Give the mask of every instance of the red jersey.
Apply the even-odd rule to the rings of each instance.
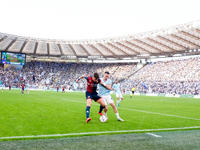
[[[85,78],[87,81],[87,92],[91,93],[95,93],[96,95],[97,91],[96,92],[97,89],[97,85],[102,81],[99,79],[98,78],[97,82],[95,82],[92,80],[92,76],[85,76]]]
[[[24,89],[24,84],[21,85],[22,89]]]
[[[9,90],[11,88],[10,84],[9,86]]]

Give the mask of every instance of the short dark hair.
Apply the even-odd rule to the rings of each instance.
[[[99,79],[99,74],[98,73],[94,73],[94,77],[97,79]]]
[[[105,73],[106,74],[110,74],[107,70]]]

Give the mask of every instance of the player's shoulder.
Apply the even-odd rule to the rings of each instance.
[[[87,76],[86,74],[86,77],[91,78],[93,77],[91,76]]]

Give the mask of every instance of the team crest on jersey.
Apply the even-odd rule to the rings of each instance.
[[[88,81],[91,82],[91,80]]]

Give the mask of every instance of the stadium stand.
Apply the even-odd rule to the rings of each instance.
[[[115,79],[123,79],[125,75],[129,74],[132,71],[136,71],[137,69],[136,64],[130,63],[129,64],[123,63],[66,63],[44,62],[28,62],[22,71],[16,70],[3,69],[3,67],[0,68],[1,81],[6,84],[7,87],[10,84],[15,87],[16,87],[25,80],[25,81],[30,83],[32,88],[39,88],[46,84],[52,88],[58,86],[65,86],[69,88],[73,89],[73,83],[79,76],[84,75],[91,75],[95,72],[97,72],[102,76],[105,71],[109,70],[111,74],[111,78],[114,82]],[[129,91],[134,85],[136,88],[136,92],[141,92],[148,93],[146,92],[157,93],[166,93],[173,94],[171,93],[184,94],[191,94],[196,95],[200,93],[200,57],[184,59],[177,60],[158,62],[150,63],[142,68],[137,72],[128,78],[121,82],[122,87],[125,91]],[[81,91],[86,88],[82,85],[86,82],[82,79],[78,86]],[[35,77],[35,83],[32,78],[33,74]],[[146,88],[141,84],[143,83],[145,84]]]
[[[134,85],[136,89],[136,92],[141,92],[148,93],[146,92],[155,93],[168,93],[173,94],[171,93],[184,94],[189,94],[198,95],[200,92],[200,62],[200,58],[196,56],[196,58],[185,59],[175,60],[165,62],[161,62],[151,63],[147,65],[138,72],[131,76],[130,78],[123,81],[122,85],[126,90],[130,90]],[[146,88],[141,84],[144,83],[146,87]]]
[[[103,72],[108,71],[111,73],[111,78],[114,82],[116,78],[120,80],[122,84],[122,88],[128,91],[134,86],[136,87],[136,92],[166,93],[189,94],[199,94],[200,68],[199,57],[195,58],[167,61],[145,64],[142,68],[138,68],[136,63],[93,63],[94,60],[104,60],[104,62],[108,60],[141,60],[139,59],[150,60],[156,58],[166,58],[178,56],[183,56],[200,55],[200,21],[196,21],[163,29],[131,35],[109,38],[86,40],[71,40],[73,41],[53,39],[52,40],[18,36],[4,33],[0,33],[0,51],[5,51],[23,53],[27,54],[29,60],[22,70],[10,69],[5,69],[5,71],[3,66],[0,67],[0,80],[8,86],[10,84],[15,87],[22,81],[30,82],[32,88],[38,88],[47,84],[51,87],[67,85],[69,88],[73,88],[73,84],[77,77],[83,74],[87,74],[91,75],[95,72],[98,72],[101,77]],[[83,60],[88,60],[90,59],[92,63],[79,63]],[[83,88],[84,80],[81,80],[79,87]],[[78,62],[74,63],[70,62],[69,60],[75,60]],[[55,59],[60,60],[60,63],[54,61]],[[35,81],[33,81],[33,74],[35,77]],[[38,61],[34,61],[36,57]],[[45,58],[48,62],[44,62]]]

